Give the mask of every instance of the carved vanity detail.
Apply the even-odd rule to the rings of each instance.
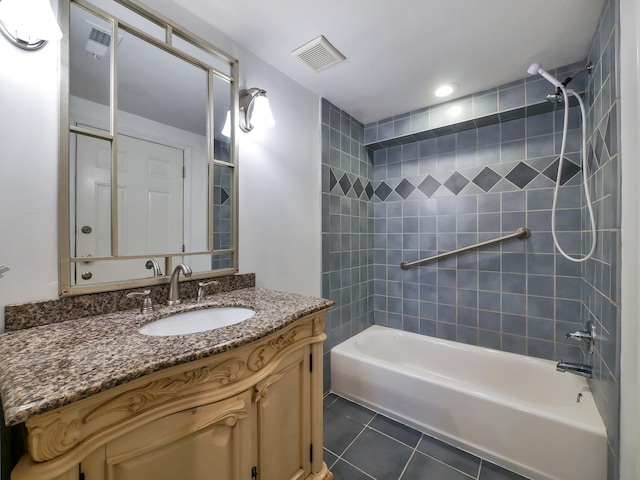
[[[27,419],[25,425],[28,432],[28,450],[12,472],[12,480],[126,480],[201,479],[320,480],[333,478],[322,459],[322,349],[325,309],[306,316],[259,340],[212,356],[160,370],[48,412]]]

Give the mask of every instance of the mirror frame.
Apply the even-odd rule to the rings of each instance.
[[[73,265],[79,261],[71,256],[70,171],[70,133],[79,133],[112,140],[118,133],[99,136],[90,130],[70,125],[70,18],[71,2],[96,12],[102,11],[87,0],[59,0],[59,22],[64,34],[60,42],[59,82],[60,102],[60,129],[58,169],[58,264],[59,296],[66,296],[109,291],[169,283],[175,257],[228,253],[232,255],[231,267],[201,272],[194,272],[190,280],[238,273],[238,137],[237,133],[238,103],[238,60],[135,0],[112,0],[165,30],[164,42],[150,35],[140,37],[163,49],[205,69],[208,76],[207,132],[208,167],[207,232],[207,251],[121,256],[112,250],[112,257],[96,257],[92,261],[105,261],[132,259],[165,258],[164,276],[150,277],[87,285],[73,285],[71,271]],[[213,168],[216,164],[234,168],[231,190],[232,212],[231,221],[231,249],[213,250]],[[231,114],[230,161],[214,159],[213,120],[213,75],[229,81],[231,91],[230,106]],[[229,64],[228,75],[172,46],[173,34]],[[111,48],[111,96],[117,95],[117,87],[114,82],[116,68],[114,48]],[[112,198],[111,237],[117,236],[117,207],[117,199]],[[140,32],[139,28],[117,21],[130,33]],[[115,115],[110,105],[112,120]],[[118,156],[112,150],[112,159]]]

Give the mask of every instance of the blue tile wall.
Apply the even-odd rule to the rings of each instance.
[[[374,295],[375,323],[457,341],[550,359],[582,360],[580,347],[565,340],[564,332],[581,327],[581,270],[555,252],[551,242],[551,203],[559,159],[562,111],[558,110],[377,150],[373,152],[374,222]],[[581,178],[579,174],[580,118],[573,107],[570,115],[569,140],[564,162],[557,225],[567,250],[581,253]],[[531,237],[469,252],[404,271],[399,267],[402,261],[409,262],[514,232],[521,227],[531,228]]]
[[[619,456],[620,348],[620,216],[621,200],[619,195],[621,184],[619,127],[620,123],[619,72],[619,0],[606,0],[597,31],[594,37],[589,57],[593,64],[593,73],[590,77],[586,95],[588,110],[588,158],[591,174],[589,179],[597,221],[597,247],[594,257],[583,266],[582,320],[583,324],[590,320],[596,325],[597,337],[594,356],[585,355],[595,367],[595,376],[590,382],[598,407],[607,428],[609,440],[609,480],[619,479]],[[590,233],[584,232],[582,251],[587,253],[591,244]],[[586,209],[583,205],[583,225],[589,225]]]
[[[328,391],[330,383],[330,349],[334,346],[373,324],[373,208],[372,165],[366,149],[363,145],[364,126],[349,115],[323,99],[322,104],[322,270],[322,295],[336,301],[336,306],[328,312],[326,330],[328,338],[325,344],[324,367],[324,390]]]

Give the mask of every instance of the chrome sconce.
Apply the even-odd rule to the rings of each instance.
[[[241,90],[239,96],[239,102],[240,118],[239,125],[242,131],[249,132],[255,127],[260,128],[268,128],[274,126],[275,122],[270,108],[269,101],[266,95],[266,91],[258,88],[252,88],[245,90]]]
[[[49,0],[0,0],[0,32],[14,45],[25,50],[36,50],[45,45],[47,41],[62,39],[62,33],[58,25]]]

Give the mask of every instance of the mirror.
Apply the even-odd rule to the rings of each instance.
[[[69,99],[61,108],[60,247],[60,291],[61,295],[101,291],[166,282],[174,266],[183,262],[188,263],[196,275],[228,274],[237,272],[237,187],[235,129],[224,135],[222,131],[229,112],[235,113],[237,61],[157,15],[128,0],[63,0],[61,22],[68,33],[62,43],[62,72],[69,76],[62,83],[61,99]]]

